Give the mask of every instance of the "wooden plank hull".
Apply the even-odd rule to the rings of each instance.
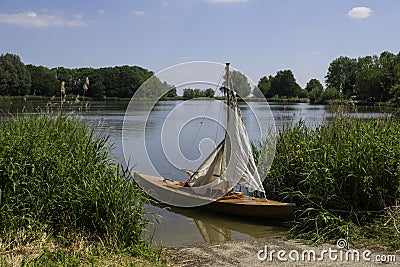
[[[135,179],[146,191],[153,198],[157,200],[169,200],[167,204],[173,206],[185,207],[184,203],[188,203],[187,208],[200,207],[218,213],[244,217],[263,218],[268,218],[274,220],[290,220],[293,216],[296,207],[294,203],[285,203],[272,200],[268,200],[261,198],[257,198],[246,196],[238,198],[227,198],[223,197],[216,199],[211,198],[194,194],[190,187],[184,187],[177,182],[172,180],[138,173],[135,173]]]
[[[257,201],[257,197],[254,201],[250,196],[249,198],[241,201],[233,201],[229,202],[222,200],[218,200],[209,204],[205,205],[204,208],[210,209],[214,211],[226,214],[237,216],[248,217],[267,218],[275,220],[288,220],[292,219],[296,207],[294,203],[286,203],[275,201],[270,200],[266,200],[262,202]]]

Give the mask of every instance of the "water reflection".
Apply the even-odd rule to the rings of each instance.
[[[157,206],[149,205],[146,209],[154,215],[158,215],[160,222],[156,224],[150,224],[148,227],[144,237],[153,240],[153,245],[174,246],[206,242],[210,243],[242,239],[253,237],[257,238],[264,237],[275,237],[284,235],[288,229],[288,224],[276,223],[269,221],[248,220],[241,218],[237,218],[233,216],[211,213],[202,209],[167,207],[161,204]],[[164,224],[168,224],[163,231],[159,231],[158,227]]]

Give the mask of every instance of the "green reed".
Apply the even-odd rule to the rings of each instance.
[[[29,242],[45,235],[63,239],[65,243],[75,236],[84,237],[85,241],[104,244],[107,248],[118,249],[141,245],[140,235],[145,226],[144,213],[144,204],[147,200],[142,190],[129,179],[128,172],[112,162],[110,155],[110,147],[105,136],[94,136],[93,130],[89,130],[87,125],[69,116],[53,116],[44,114],[12,117],[1,122],[0,129],[0,248],[9,250],[20,242]],[[22,241],[17,241],[17,236],[23,236]]]
[[[264,183],[268,198],[296,202],[298,208],[295,218],[294,226],[291,230],[290,234],[295,237],[302,237],[316,242],[340,238],[357,239],[363,231],[358,227],[370,227],[390,221],[391,233],[399,240],[400,232],[396,231],[396,221],[400,220],[399,212],[400,188],[400,122],[389,118],[375,119],[356,119],[341,115],[337,115],[333,120],[326,121],[323,125],[313,129],[306,127],[304,120],[279,132],[277,139],[276,154],[268,176]]]

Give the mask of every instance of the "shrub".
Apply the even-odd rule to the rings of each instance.
[[[107,138],[103,136],[94,136],[93,131],[81,122],[69,116],[28,115],[7,119],[1,123],[0,132],[0,243],[12,243],[18,233],[23,232],[34,239],[38,232],[67,237],[76,234],[93,241],[99,241],[113,248],[121,248],[139,244],[141,233],[145,225],[143,218],[145,197],[141,189],[128,179],[127,172],[112,162],[109,155],[110,147],[107,143]]]
[[[268,176],[264,183],[268,198],[295,202],[298,207],[294,226],[290,233],[294,236],[303,237],[316,241],[333,239],[345,237],[351,239],[351,231],[354,227],[368,225],[385,214],[388,208],[398,205],[400,193],[400,123],[394,120],[386,119],[361,120],[343,116],[334,119],[315,129],[308,128],[303,121],[280,132],[278,137],[275,158]]]

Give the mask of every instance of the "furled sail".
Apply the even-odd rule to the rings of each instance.
[[[187,181],[188,185],[194,188],[201,187],[220,188],[222,183],[228,190],[227,185],[241,185],[251,192],[256,190],[260,192],[265,193],[253,156],[249,139],[234,92],[233,92],[232,97],[231,110],[228,122],[226,135],[224,139],[213,151]]]

